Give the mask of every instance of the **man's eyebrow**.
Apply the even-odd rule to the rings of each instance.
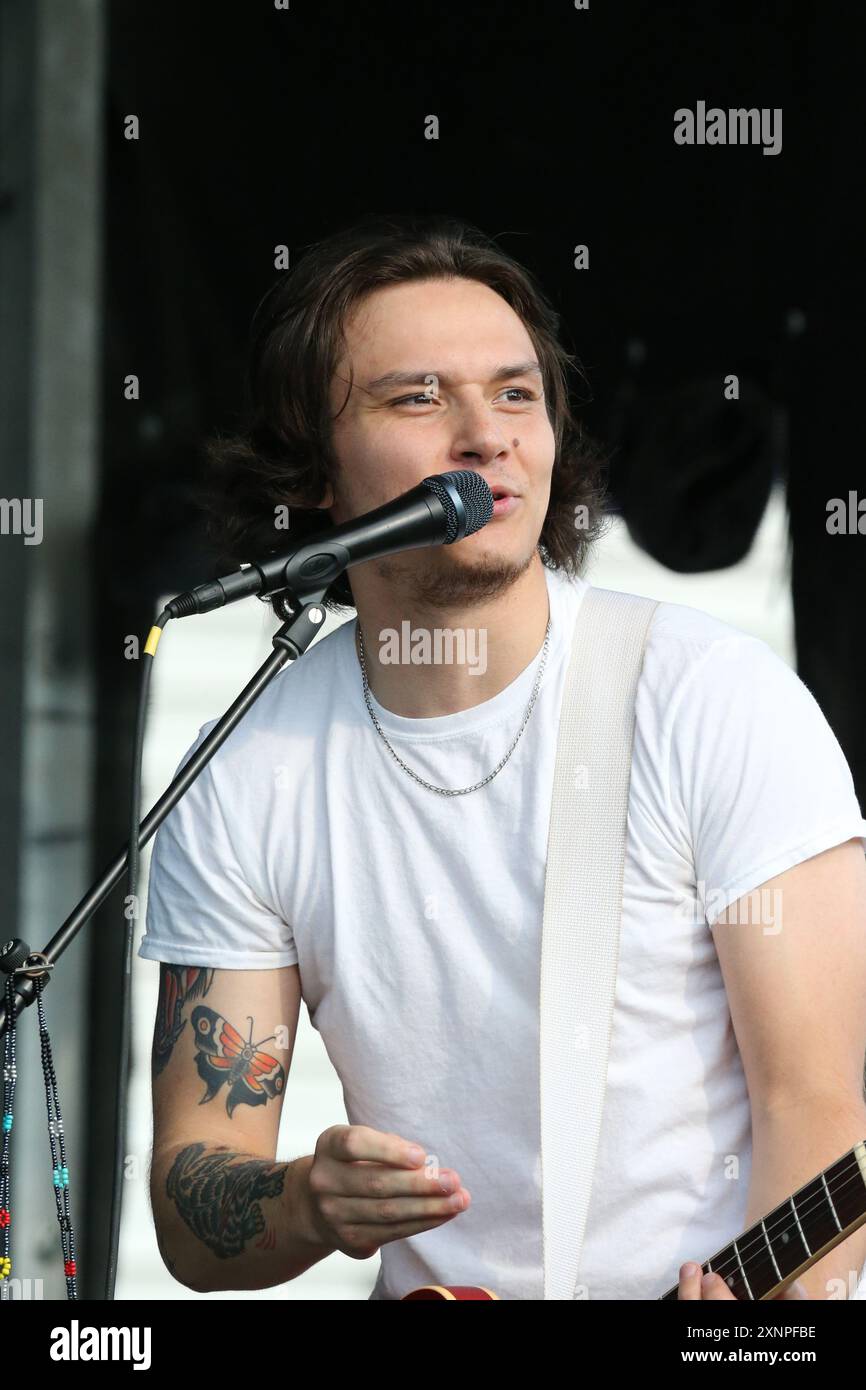
[[[364,389],[368,392],[376,393],[395,388],[426,384],[426,378],[433,376],[445,386],[452,385],[452,379],[448,374],[430,370],[393,371],[376,378],[369,382]],[[536,360],[527,360],[514,364],[506,364],[496,368],[490,378],[490,383],[536,373],[541,375],[541,368]]]

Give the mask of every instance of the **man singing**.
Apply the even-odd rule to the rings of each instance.
[[[197,1291],[261,1288],[289,1281],[334,1251],[381,1260],[372,1299],[398,1299],[423,1283],[485,1286],[504,1299],[541,1299],[543,1292],[538,1060],[540,945],[547,842],[559,713],[575,621],[590,584],[583,571],[604,525],[603,461],[569,411],[569,357],[559,341],[557,317],[531,275],[476,229],[452,220],[379,219],[316,244],[268,294],[255,314],[247,418],[236,436],[211,441],[224,553],[240,563],[287,540],[274,521],[289,507],[291,541],[371,511],[437,472],[476,469],[498,498],[491,522],[463,541],[356,564],[330,591],[329,606],[357,611],[272,682],[165,821],[155,840],[142,957],[162,962],[154,1051],[153,1209],[161,1253],[177,1279]],[[713,1297],[683,1265],[703,1261],[866,1136],[866,829],[844,754],[810,691],[763,641],[691,607],[662,602],[654,612],[636,697],[619,960],[605,1104],[576,1297],[654,1299],[680,1280],[681,1297]],[[348,1120],[325,1129],[312,1155],[276,1162],[278,1127],[302,997],[342,1084]],[[866,1259],[866,1228],[813,1264],[800,1281],[810,1299],[850,1295]],[[462,635],[471,660],[425,659],[443,633]]]

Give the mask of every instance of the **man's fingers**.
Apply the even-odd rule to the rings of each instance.
[[[737,1301],[720,1275],[712,1273],[704,1276],[700,1266],[688,1261],[680,1270],[678,1299],[683,1300],[708,1300]]]
[[[389,1165],[364,1161],[346,1162],[319,1155],[310,1174],[311,1189],[321,1195],[328,1194],[372,1200],[407,1197],[439,1197],[458,1193],[461,1189],[460,1177],[455,1170],[441,1169],[435,1178],[425,1169],[401,1169]]]
[[[452,1216],[464,1210],[469,1204],[469,1193],[462,1191],[454,1195],[394,1197],[378,1199],[327,1196],[322,1199],[322,1209],[345,1226],[374,1226],[378,1229],[389,1229],[392,1240],[395,1227],[407,1222],[426,1222]]]
[[[711,1274],[702,1278],[702,1299],[708,1300],[736,1301],[735,1296],[719,1274]]]
[[[682,1265],[680,1270],[678,1300],[698,1300],[702,1299],[701,1286],[701,1271],[699,1266],[693,1263],[689,1263]]]
[[[396,1134],[378,1131],[369,1126],[359,1125],[335,1125],[324,1131],[318,1140],[317,1151],[344,1162],[369,1161],[384,1163],[403,1168],[414,1168],[422,1165],[426,1157],[423,1147],[406,1140]]]

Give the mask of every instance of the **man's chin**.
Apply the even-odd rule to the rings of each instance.
[[[379,575],[416,604],[433,607],[453,607],[488,601],[509,589],[530,567],[537,553],[536,549],[516,559],[497,554],[473,554],[439,546],[435,551],[388,557],[374,563]]]

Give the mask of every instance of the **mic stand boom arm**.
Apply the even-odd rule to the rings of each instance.
[[[302,607],[287,620],[271,638],[276,651],[265,661],[178,774],[142,822],[139,831],[139,849],[147,844],[159,826],[254,702],[290,657],[295,660],[304,653],[320,629],[326,614],[320,602],[334,578],[334,565],[327,566],[320,562],[320,568],[327,571],[327,577],[316,585],[318,591],[312,596],[307,592]],[[130,853],[126,847],[82,899],[41,953],[51,963],[58,958],[123,877]],[[36,989],[34,977],[18,972],[13,1005],[16,1016],[35,999]],[[5,1002],[0,999],[0,1037],[6,1032],[7,1022]],[[44,970],[46,984],[50,982],[53,971]],[[317,559],[326,548],[316,547]],[[34,965],[34,975],[40,973],[39,967]],[[303,586],[306,591],[313,586],[308,583]]]

